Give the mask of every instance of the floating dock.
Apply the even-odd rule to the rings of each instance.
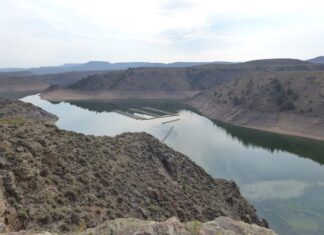
[[[148,107],[144,107],[142,108],[130,108],[129,111],[114,110],[113,112],[115,112],[124,116],[138,120],[151,120],[160,118],[164,118],[171,117],[180,116],[179,114],[175,113],[168,112],[161,110],[156,109]],[[139,115],[135,115],[137,114],[135,113],[150,116],[148,117],[143,117]],[[174,120],[163,123],[164,124],[166,123],[181,120],[179,119],[175,120]]]
[[[141,117],[129,112],[125,112],[120,110],[116,110],[112,111],[115,112],[124,116],[138,120],[148,120],[145,118]]]
[[[161,113],[168,115],[174,116],[178,116],[178,114],[177,113],[173,113],[157,109],[149,107],[143,107],[143,109],[149,110]]]
[[[146,111],[134,108],[130,108],[131,111],[136,112],[150,116],[154,118],[158,118],[162,116],[160,115],[154,114]]]
[[[181,120],[179,119],[175,119],[173,120],[162,122],[162,124],[165,124],[175,122]]]

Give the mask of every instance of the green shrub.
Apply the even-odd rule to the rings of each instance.
[[[18,211],[17,215],[18,219],[24,221],[28,219],[28,214],[25,210],[22,210]]]

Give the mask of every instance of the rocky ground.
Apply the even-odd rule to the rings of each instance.
[[[114,137],[94,137],[58,129],[55,125],[51,124],[55,121],[55,117],[33,106],[17,101],[1,100],[0,111],[2,115],[0,122],[0,170],[1,182],[0,205],[1,227],[14,231],[29,229],[63,232],[78,231],[97,226],[105,221],[120,218],[136,218],[163,221],[173,216],[177,217],[182,221],[198,220],[204,222],[212,220],[220,216],[226,216],[247,222],[266,226],[266,222],[258,218],[254,209],[241,195],[237,186],[234,182],[218,179],[214,179],[187,157],[173,150],[150,135],[143,133],[127,133]]]
[[[255,225],[248,224],[241,221],[235,221],[227,217],[219,217],[212,221],[203,223],[196,221],[192,221],[181,223],[175,216],[163,222],[149,221],[145,221],[137,219],[125,218],[127,219],[118,219],[105,222],[94,228],[91,228],[84,231],[69,233],[71,235],[101,235],[105,234],[124,235],[199,235],[212,235],[216,234],[229,235],[275,235],[277,234],[268,229]],[[3,235],[58,235],[58,233],[23,231],[15,233],[7,233]]]

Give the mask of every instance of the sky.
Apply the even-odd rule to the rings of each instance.
[[[324,0],[209,0],[0,0],[0,68],[9,67],[32,67],[86,62],[92,60],[116,62],[143,61],[152,62],[197,61],[243,61],[266,58],[290,58],[307,59],[324,54]]]

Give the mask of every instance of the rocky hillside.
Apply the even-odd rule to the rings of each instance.
[[[123,71],[117,71],[90,76],[68,86],[67,89],[52,89],[43,93],[42,97],[48,100],[91,99],[100,99],[123,98],[126,93],[126,98],[153,98],[157,91],[162,93],[161,97],[168,98],[173,96],[184,98],[192,97],[198,91],[205,90],[217,85],[223,84],[257,72],[296,71],[324,70],[324,66],[297,60],[287,59],[275,59],[271,60],[262,60],[236,64],[210,64],[186,68],[134,68]],[[179,92],[181,95],[176,96]]]
[[[20,75],[4,74],[0,74],[0,94],[6,92],[12,92],[33,91],[37,91],[46,89],[49,85],[46,83],[33,78],[28,76]]]
[[[96,74],[100,74],[105,71],[84,71],[82,72],[71,72],[56,74],[35,75],[31,73],[25,72],[14,72],[0,73],[0,97],[4,97],[9,98],[18,99],[28,95],[38,93],[46,89],[52,85],[61,86],[66,86],[70,84],[74,83],[83,78]]]
[[[321,67],[302,61],[285,59],[279,60],[266,60],[254,61],[238,64],[230,64],[226,65],[214,64],[210,64],[188,68],[147,68],[129,69],[126,71],[112,72],[105,74],[91,76],[69,86],[70,89],[91,90],[148,90],[203,90],[211,87],[215,85],[223,83],[229,80],[235,79],[255,71],[291,71],[299,71],[317,69]]]
[[[0,212],[1,220],[9,230],[16,231],[23,229],[32,229],[54,231],[77,231],[96,226],[105,221],[118,218],[125,218],[129,217],[162,221],[175,215],[182,221],[198,220],[205,222],[220,216],[225,216],[265,226],[266,222],[258,219],[254,209],[241,195],[235,183],[219,179],[214,179],[187,157],[171,149],[147,133],[127,133],[114,137],[95,137],[62,130],[51,124],[47,124],[43,121],[48,119],[55,120],[52,116],[42,113],[35,115],[39,110],[17,101],[13,104],[4,100],[0,107],[0,111],[4,114],[0,120],[0,174],[1,178],[0,191]],[[15,111],[10,111],[12,106],[21,108]]]
[[[163,222],[149,221],[145,221],[137,219],[129,218],[112,220],[105,222],[94,228],[87,229],[86,231],[75,232],[69,235],[100,235],[104,234],[125,235],[132,235],[136,234],[141,235],[197,235],[197,234],[202,235],[221,234],[228,235],[277,235],[273,231],[253,224],[253,225],[245,223],[241,221],[235,221],[227,217],[219,217],[212,221],[202,223],[198,221],[192,221],[181,223],[175,216]],[[58,233],[39,232],[27,231],[22,231],[15,233],[6,233],[3,235],[58,235]],[[66,233],[59,233],[62,235]]]
[[[31,104],[18,101],[0,98],[0,115],[1,121],[5,121],[11,119],[16,120],[21,119],[25,119],[36,120],[41,121],[45,123],[53,123],[57,120],[56,116],[45,111]]]
[[[158,90],[171,91],[202,90],[219,83],[223,82],[228,78],[237,76],[242,71],[223,68],[227,71],[199,68],[147,68],[129,69],[125,71],[112,72],[100,75],[91,76],[69,86],[70,89],[89,91],[111,90],[144,91],[154,91]]]
[[[308,62],[319,64],[324,64],[324,56],[321,56],[308,60]]]
[[[270,72],[255,73],[230,83],[215,87],[207,91],[203,92],[190,101],[193,106],[211,118],[239,125],[247,126],[290,134],[295,134],[323,139],[324,137],[324,71],[292,71],[290,72]]]

